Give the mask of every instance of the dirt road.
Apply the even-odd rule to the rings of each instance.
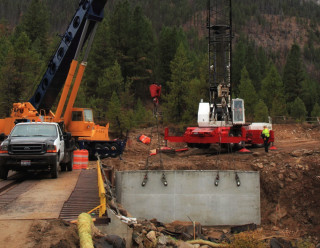
[[[80,173],[79,169],[73,171],[60,173],[59,178],[55,179],[46,178],[46,175],[42,175],[36,179],[25,181],[15,187],[25,188],[27,191],[19,195],[17,199],[0,209],[0,247],[50,247],[52,244],[60,242],[67,235],[65,240],[69,240],[75,237],[74,241],[77,242],[77,234],[75,226],[71,229],[69,224],[64,225],[62,221],[57,221],[59,214],[64,203],[69,197],[76,183]]]

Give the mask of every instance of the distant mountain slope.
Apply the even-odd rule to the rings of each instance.
[[[47,4],[48,12],[48,16],[50,24],[50,29],[52,33],[63,32],[68,24],[71,18],[74,13],[79,1],[80,0],[44,0]],[[0,20],[5,20],[13,28],[20,22],[23,15],[31,1],[32,0],[0,0]]]
[[[245,34],[259,45],[273,52],[277,51],[286,54],[286,53],[294,41],[302,47],[308,42],[310,33],[314,33],[318,39],[313,40],[315,47],[320,46],[319,28],[320,20],[320,0],[254,0],[232,0],[233,14],[233,26],[236,37],[241,33]],[[139,4],[145,10],[145,14],[151,21],[156,31],[159,32],[164,25],[171,26],[182,26],[185,31],[192,30],[197,33],[202,37],[206,37],[206,12],[207,0],[198,1],[194,0],[131,0],[127,3],[133,7]],[[46,0],[48,8],[48,15],[51,26],[51,33],[63,33],[75,10],[78,4],[79,0]],[[19,22],[31,0],[0,0],[0,19],[7,19],[8,23],[13,27]],[[108,0],[107,5],[107,12],[112,11],[114,7],[120,0]]]
[[[298,18],[307,18],[317,23],[320,22],[320,0],[258,0],[232,0],[233,12],[233,21],[235,25],[245,25],[253,17],[257,22],[264,15],[294,16]],[[145,14],[150,18],[155,28],[159,30],[164,25],[182,25],[197,17],[201,11],[206,11],[207,0],[152,0],[131,0],[127,2],[133,7],[139,5],[145,10]],[[78,4],[79,0],[46,0],[49,18],[52,25],[52,30],[55,31],[63,30],[73,14]],[[0,19],[7,19],[10,24],[14,26],[18,23],[31,0],[0,0]],[[108,0],[107,5],[107,10],[112,10],[115,5],[122,0]]]

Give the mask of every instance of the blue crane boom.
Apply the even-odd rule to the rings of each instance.
[[[92,32],[96,22],[101,22],[103,18],[103,10],[107,0],[81,0],[77,9],[57,49],[48,63],[47,69],[40,82],[34,94],[29,101],[35,108],[39,112],[44,110],[47,114],[50,111],[64,85],[65,80],[69,70],[71,63],[75,56],[85,24],[87,20],[92,20],[90,23],[86,32],[83,44]]]

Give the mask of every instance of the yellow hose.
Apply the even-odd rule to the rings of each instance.
[[[92,227],[93,223],[92,219],[90,215],[86,213],[81,213],[78,217],[78,222],[77,222],[79,238],[80,238],[80,248],[94,248],[92,237]]]
[[[191,241],[187,241],[187,243],[191,244],[195,244],[206,245],[212,247],[228,247],[228,245],[226,244],[220,244],[208,241],[202,240],[193,240]]]

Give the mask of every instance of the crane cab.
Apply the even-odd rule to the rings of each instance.
[[[243,99],[235,98],[237,99],[232,99],[232,120],[234,125],[241,125],[245,124],[245,114],[244,101]]]
[[[93,140],[109,140],[108,132],[109,124],[105,126],[96,125],[94,122],[92,109],[88,108],[72,108],[71,120],[67,125],[66,127],[69,132],[71,132],[72,136],[79,137],[85,137],[86,139]]]

